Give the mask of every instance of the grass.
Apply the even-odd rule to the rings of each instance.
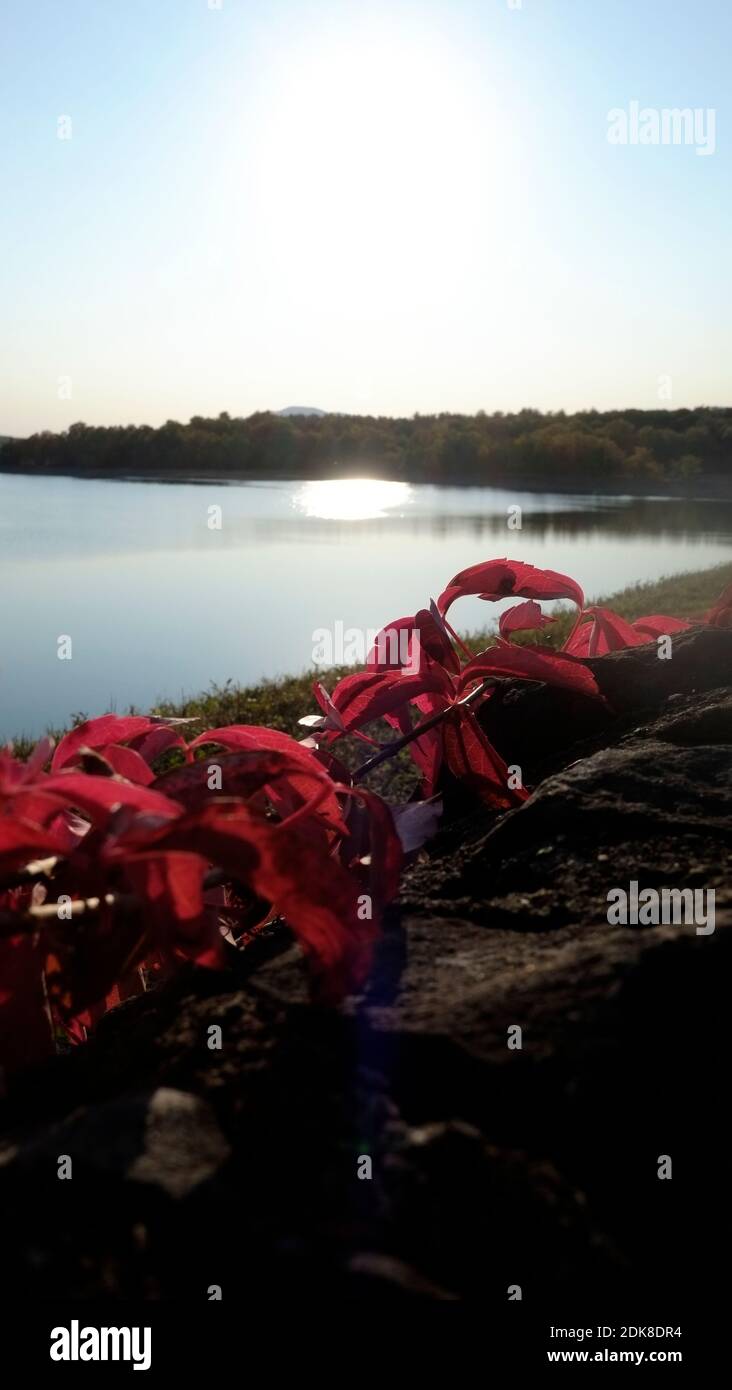
[[[350,668],[338,667],[324,671],[312,669],[299,675],[264,681],[252,686],[242,686],[229,682],[223,686],[212,685],[209,691],[183,700],[159,700],[149,713],[194,719],[193,732],[235,723],[262,724],[302,737],[305,731],[298,724],[299,717],[317,711],[312,691],[313,680],[321,678],[330,690]],[[693,618],[710,606],[724,587],[732,581],[732,562],[709,569],[673,576],[654,582],[630,586],[597,602],[630,619],[649,613],[665,613],[673,616]],[[542,632],[541,641],[560,647],[574,622],[574,610],[560,611],[556,622]],[[463,638],[472,651],[480,651],[491,641],[494,627],[468,634]],[[34,741],[22,737],[13,746],[20,757],[27,756]],[[369,785],[379,789],[378,779],[370,780]],[[50,730],[57,739],[64,730]],[[81,714],[74,719],[74,724],[87,716]],[[534,634],[527,634],[524,640],[535,640]],[[369,756],[363,744],[361,758]],[[133,708],[128,712],[141,713]]]
[[[732,564],[722,564],[706,570],[677,575],[650,582],[632,585],[607,597],[588,598],[588,603],[609,608],[628,620],[655,613],[690,619],[698,617],[710,607],[724,587],[732,581]],[[558,648],[565,642],[575,621],[575,609],[566,608],[560,611],[554,624],[542,630],[540,639],[543,644]],[[464,639],[471,650],[478,651],[484,648],[489,632],[469,633]],[[530,642],[536,641],[536,634],[530,632],[525,634],[516,634],[512,640]]]

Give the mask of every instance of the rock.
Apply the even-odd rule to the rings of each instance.
[[[0,1169],[4,1257],[15,1296],[205,1299],[209,1284],[221,1284],[224,1298],[350,1297],[370,1301],[467,1301],[502,1310],[509,1285],[521,1285],[524,1305],[576,1310],[583,1297],[604,1321],[613,1309],[692,1307],[702,1297],[726,1185],[725,1120],[720,1091],[729,1049],[726,1015],[732,920],[729,886],[732,702],[718,666],[723,645],[689,633],[675,648],[706,653],[703,672],[673,658],[679,690],[641,683],[649,654],[618,653],[606,685],[617,697],[615,668],[632,663],[639,700],[566,745],[528,803],[500,820],[483,811],[439,833],[434,850],[407,873],[401,903],[391,910],[371,978],[363,995],[334,1012],[310,1004],[302,956],[282,933],[264,944],[255,963],[220,976],[190,972],[107,1015],[90,1044],[23,1079],[6,1103]],[[635,879],[643,886],[715,887],[715,931],[702,938],[692,926],[612,927],[607,921],[607,891]],[[513,720],[512,704],[551,708],[554,695],[539,688],[501,704]],[[57,1157],[73,1158],[73,1180],[58,1181]],[[206,1047],[211,1023],[222,1028],[222,1051]],[[672,1157],[672,1180],[657,1177],[662,1155]],[[531,756],[547,759],[547,725]],[[357,1176],[364,1157],[371,1158],[371,1179]],[[518,1025],[522,1048],[507,1046]]]
[[[134,1181],[156,1183],[175,1198],[185,1197],[199,1184],[214,1176],[230,1154],[229,1146],[218,1127],[214,1113],[208,1104],[195,1096],[173,1088],[160,1087],[151,1096],[147,1105],[143,1151],[137,1155],[126,1176]]]
[[[514,893],[513,913],[524,919],[534,901],[541,919],[552,906],[555,921],[580,910],[605,916],[607,887],[618,884],[642,876],[647,887],[705,884],[727,897],[732,839],[732,698],[719,690],[700,697],[684,696],[664,706],[658,718],[620,737],[617,744],[575,761],[540,784],[530,800],[443,860],[408,876],[402,901],[430,911],[435,900],[466,900],[463,910],[483,917],[488,909],[501,915],[507,893]]]
[[[574,758],[616,742],[620,735],[633,729],[647,712],[654,720],[666,700],[728,688],[732,677],[732,631],[700,627],[674,636],[671,659],[659,659],[655,643],[587,660],[594,672],[605,703],[549,687],[506,682],[481,709],[480,721],[506,760],[522,766],[525,784],[531,786],[567,763],[567,751],[573,750]]]

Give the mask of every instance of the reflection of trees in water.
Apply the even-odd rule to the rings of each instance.
[[[524,506],[522,535],[528,533],[544,540],[587,540],[600,537],[647,537],[680,542],[704,539],[732,545],[732,503],[706,501],[636,499],[627,504],[599,506],[590,510],[533,511]],[[517,539],[517,531],[508,528],[506,513],[483,514],[470,512],[421,515],[411,512],[404,515],[357,521],[323,520],[316,518],[261,519],[249,523],[258,539],[324,542],[348,541],[356,536],[393,536],[399,533],[438,539],[459,534],[480,537],[504,537],[506,544]]]

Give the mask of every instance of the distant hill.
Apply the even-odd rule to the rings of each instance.
[[[323,417],[328,413],[318,408],[299,406],[291,406],[276,412],[280,417],[303,416],[310,416]]]

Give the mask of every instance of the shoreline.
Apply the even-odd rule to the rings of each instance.
[[[300,484],[316,481],[342,481],[351,478],[369,477],[421,486],[525,492],[541,495],[569,495],[595,497],[629,497],[649,500],[732,501],[732,482],[723,475],[711,475],[707,478],[694,478],[692,488],[678,480],[605,478],[601,486],[588,486],[586,476],[564,475],[560,478],[531,475],[514,476],[497,474],[485,479],[462,475],[436,478],[418,470],[403,473],[397,468],[386,470],[375,464],[345,464],[336,469],[314,469],[306,474],[272,470],[267,473],[238,470],[226,473],[201,474],[198,470],[161,470],[139,473],[110,470],[78,471],[4,468],[0,460],[0,475],[12,477],[51,478],[61,477],[83,480],[212,486],[282,483]]]
[[[347,666],[314,667],[298,672],[282,672],[250,682],[221,687],[213,683],[204,691],[182,692],[176,699],[161,693],[149,706],[149,712],[166,717],[197,719],[204,729],[237,723],[267,725],[301,738],[304,731],[297,722],[303,714],[314,713],[313,680],[324,680],[330,690],[337,680],[355,669]],[[731,561],[712,565],[704,569],[680,571],[657,580],[631,585],[607,595],[587,597],[630,621],[644,613],[659,612],[690,619],[710,607],[725,586],[732,582],[732,565]],[[574,618],[567,608],[543,634],[543,641],[550,646],[559,646],[568,635]],[[18,756],[27,757],[41,733],[34,735],[19,731],[0,739],[0,745],[11,740]],[[463,631],[462,637],[473,652],[479,651],[496,634],[494,623],[477,632]],[[67,729],[47,725],[44,731],[59,739]],[[139,705],[112,712],[138,714],[145,712]],[[111,711],[85,710],[88,717]]]

